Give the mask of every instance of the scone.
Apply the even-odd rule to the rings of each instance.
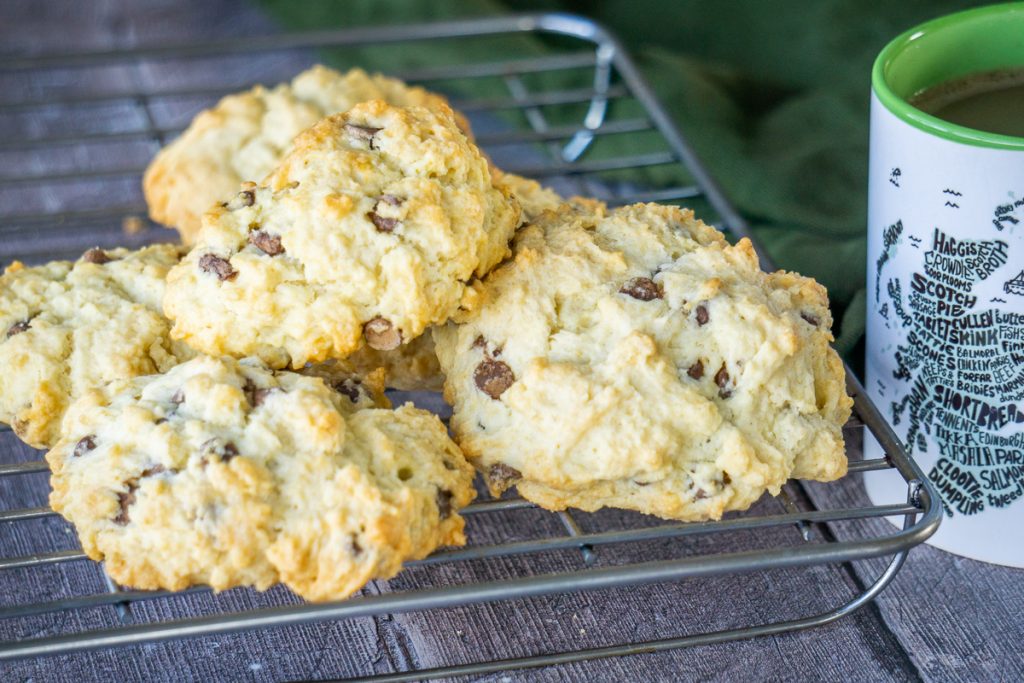
[[[447,104],[444,97],[379,74],[370,75],[358,68],[343,73],[318,65],[296,76],[292,81],[268,89],[261,86],[225,97],[215,106],[198,114],[183,134],[159,152],[145,172],[142,186],[152,220],[178,229],[184,242],[191,245],[196,239],[203,214],[215,204],[234,195],[243,181],[260,181],[278,165],[298,134],[326,116],[346,111],[359,102],[380,99],[396,105],[413,105],[431,108]],[[456,113],[464,132],[469,133],[468,122]]]
[[[31,268],[15,261],[0,278],[0,406],[0,421],[8,423],[22,440],[36,448],[50,447],[58,438],[61,420],[68,405],[85,391],[110,381],[165,371],[193,354],[184,344],[170,340],[170,325],[161,312],[165,276],[181,257],[178,246],[156,245],[135,251],[91,249],[75,262],[57,261]]]
[[[69,410],[62,439],[46,456],[52,471],[51,506],[75,525],[84,550],[93,560],[104,560],[107,573],[118,583],[140,589],[180,589],[201,583],[219,590],[248,585],[262,590],[280,581],[308,601],[344,599],[371,580],[396,575],[405,560],[422,558],[440,546],[464,544],[464,521],[457,512],[473,499],[472,470],[435,415],[406,405],[396,410],[377,407],[372,386],[335,378],[333,389],[320,378],[269,370],[257,362],[200,356],[159,376],[140,377],[88,392]]]
[[[731,247],[718,232],[677,207],[638,204],[609,211],[600,203],[579,201],[548,212],[516,234],[513,257],[481,282],[474,307],[434,333],[439,360],[446,375],[445,396],[455,409],[450,425],[465,453],[483,473],[494,495],[514,485],[522,496],[548,509],[620,507],[680,520],[717,519],[726,511],[745,509],[767,491],[774,494],[789,477],[831,480],[846,473],[846,460],[841,428],[851,412],[841,362],[829,345],[831,320],[823,287],[793,273],[762,273],[749,240]]]
[[[294,149],[262,185],[247,184],[237,196],[205,215],[200,241],[169,275],[163,310],[175,323],[171,334],[209,355],[258,356],[276,368],[347,357],[365,345],[380,351],[392,350],[418,337],[429,325],[446,321],[463,302],[467,282],[486,273],[509,253],[508,243],[519,220],[519,205],[493,183],[485,159],[457,127],[450,110],[395,107],[373,100],[321,121],[298,137]]]

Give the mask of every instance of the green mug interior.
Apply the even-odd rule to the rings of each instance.
[[[1024,150],[1024,138],[985,132],[950,123],[926,113],[908,104],[907,100],[924,90],[948,80],[974,73],[1005,68],[1024,67],[1024,1],[983,7],[953,14],[930,21],[907,31],[888,44],[876,59],[872,74],[872,89],[884,106],[900,119],[925,131],[960,143],[1003,149]]]

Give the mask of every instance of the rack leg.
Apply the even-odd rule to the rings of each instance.
[[[128,625],[132,620],[128,601],[119,602],[114,605],[118,616],[119,622],[123,625]],[[116,582],[114,582],[104,569],[103,572],[104,581],[110,593],[115,594],[123,592],[121,588]]]
[[[786,512],[793,514],[799,514],[801,511],[794,501],[792,496],[787,488],[791,485],[787,483],[780,492],[779,499]],[[811,541],[813,536],[812,526],[803,520],[799,520],[795,525],[802,538],[805,542]]]
[[[568,511],[562,511],[557,513],[564,527],[569,534],[574,537],[580,536],[582,532],[578,524]],[[581,544],[580,549],[585,565],[589,566],[593,565],[596,560],[596,555],[592,545]]]

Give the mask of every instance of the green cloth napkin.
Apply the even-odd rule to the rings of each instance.
[[[861,362],[865,309],[866,212],[869,76],[874,57],[889,39],[921,21],[979,4],[953,0],[909,0],[881,3],[846,0],[762,1],[569,0],[500,1],[496,0],[305,0],[262,0],[262,4],[289,29],[309,29],[402,23],[484,16],[515,11],[567,11],[591,16],[614,30],[630,49],[650,83],[727,194],[751,224],[757,237],[780,267],[812,276],[828,287],[836,321],[837,349],[857,366]],[[517,35],[452,46],[437,45],[409,50],[351,50],[337,61],[372,64],[377,70],[399,70],[446,56],[433,53],[427,61],[420,50],[460,50],[450,61],[492,61],[496,55],[538,55],[550,49],[542,39]],[[603,142],[602,154],[615,153],[617,144],[630,153],[643,152],[645,140],[620,138]],[[674,181],[666,172],[652,171],[646,178],[656,186]]]

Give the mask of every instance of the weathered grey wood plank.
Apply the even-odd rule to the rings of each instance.
[[[889,628],[899,640],[923,678],[936,681],[1024,680],[1024,652],[1019,645],[1024,639],[1024,570],[1002,567],[959,557],[929,546],[921,546],[911,552],[906,564],[893,583],[876,601],[877,608]],[[869,503],[860,477],[851,477],[839,484],[830,486],[813,484],[806,486],[811,498],[823,506],[855,506]],[[844,539],[886,533],[892,528],[887,521],[876,520],[834,528],[836,535]],[[874,560],[854,565],[857,576],[866,581],[880,571],[882,561]],[[1024,542],[1024,536],[1018,534],[1016,538],[1007,538],[1007,542]]]
[[[667,637],[801,615],[830,608],[855,590],[836,569],[814,568],[626,589],[412,615],[398,615],[395,619],[417,646],[422,666],[478,660],[482,654],[507,657]],[[677,675],[687,680],[726,680],[737,677],[752,661],[769,678],[785,679],[797,672],[822,679],[848,676],[850,671],[860,671],[872,679],[913,680],[897,644],[868,612],[829,628],[808,633],[587,664],[530,674],[529,680],[575,680],[600,674],[610,680],[659,680]],[[756,538],[704,539],[649,544],[636,548],[602,548],[597,551],[600,565],[741,548],[792,540],[796,531],[788,530]],[[625,515],[610,514],[597,521],[583,518],[584,525],[593,529],[615,528]],[[570,553],[558,555],[565,568],[579,567],[579,555]],[[550,567],[547,560],[543,566],[507,567],[509,576]],[[420,580],[415,571],[398,578],[392,584]],[[827,654],[841,649],[849,654],[839,661]],[[487,528],[494,530],[516,521],[502,519]]]

